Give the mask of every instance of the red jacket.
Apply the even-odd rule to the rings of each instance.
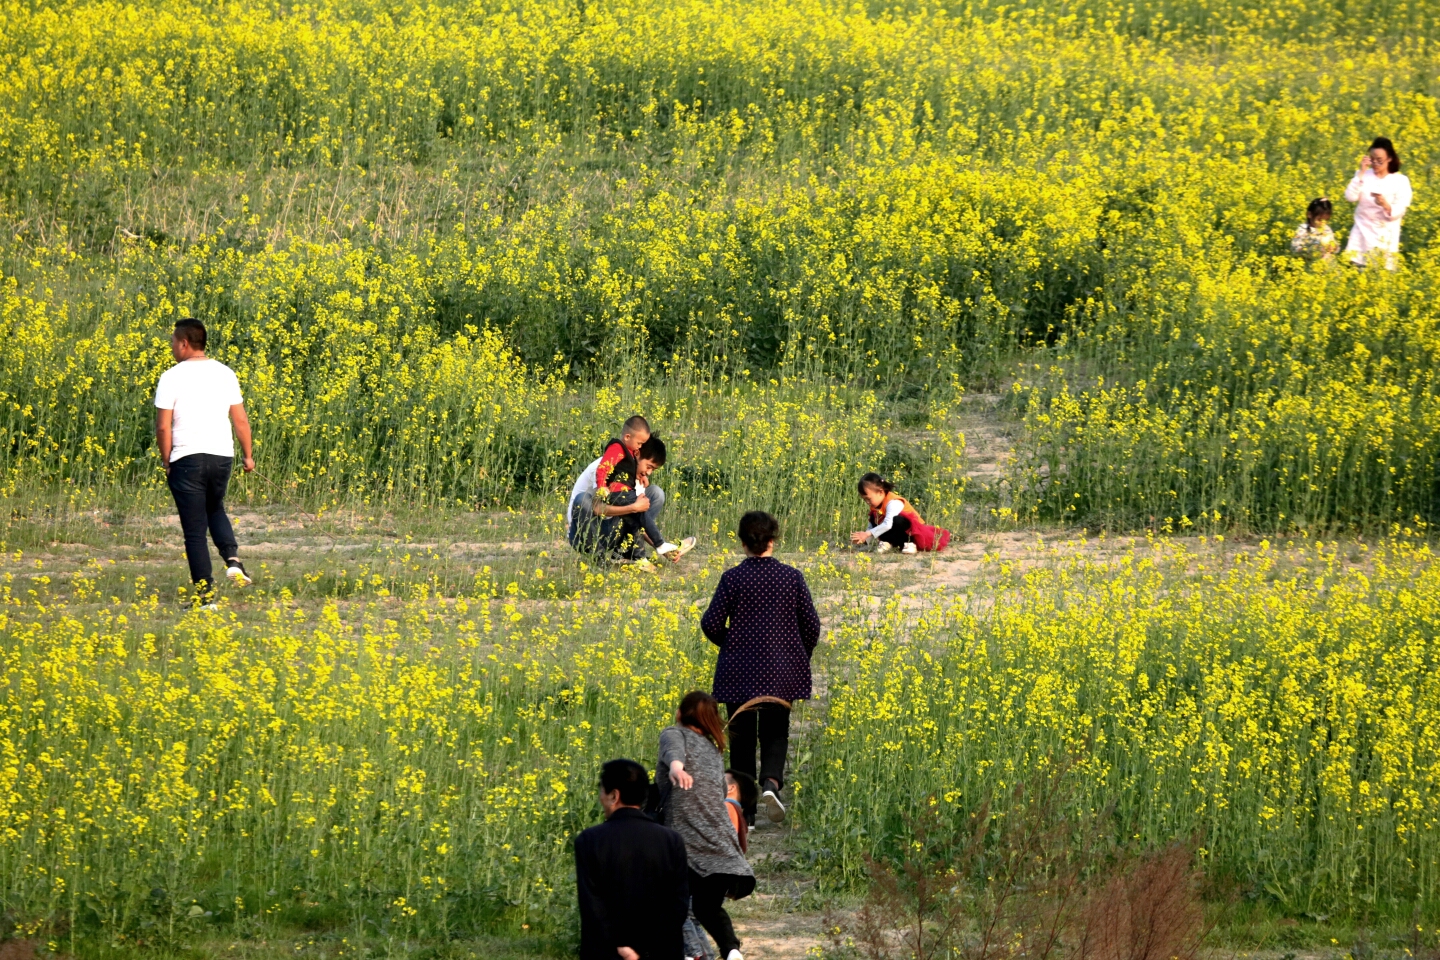
[[[906,517],[910,522],[910,536],[918,551],[941,551],[948,543],[952,534],[946,529],[925,524],[918,513],[904,497],[888,491],[879,506],[870,508],[871,526],[877,525],[884,518],[888,505],[892,502],[898,501],[903,504],[900,516]]]

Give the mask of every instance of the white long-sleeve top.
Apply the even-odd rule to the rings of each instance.
[[[1402,220],[1412,200],[1412,189],[1408,177],[1399,173],[1390,173],[1380,178],[1371,170],[1358,170],[1347,187],[1344,196],[1348,202],[1357,203],[1353,224],[1346,246],[1346,256],[1360,264],[1366,263],[1366,256],[1372,250],[1385,255],[1385,264],[1388,269],[1395,269],[1395,256],[1399,248]],[[1384,196],[1391,208],[1389,213],[1374,199],[1373,194]]]
[[[884,515],[881,521],[867,531],[872,537],[876,538],[892,529],[894,518],[900,515],[905,506],[904,500],[896,499],[889,502],[886,506]]]

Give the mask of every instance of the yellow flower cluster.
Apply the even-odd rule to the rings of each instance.
[[[547,591],[539,576],[501,585],[483,577],[470,597],[410,602],[401,616],[384,603],[302,606],[282,597],[255,626],[229,615],[193,614],[176,626],[141,579],[129,601],[95,595],[98,572],[76,579],[74,595],[61,604],[36,572],[17,578],[13,554],[0,591],[0,869],[8,908],[18,920],[65,918],[110,937],[160,925],[179,935],[201,923],[280,913],[365,923],[383,919],[395,934],[460,935],[506,919],[540,921],[569,904],[570,836],[595,818],[598,765],[614,756],[653,757],[657,738],[683,693],[707,680],[714,656],[694,627],[699,611],[687,596],[667,605],[643,599],[638,581],[595,576],[563,613],[527,614]]]
[[[359,574],[339,597],[306,606],[283,594],[257,622],[201,612],[174,624],[142,578],[128,600],[98,595],[99,571],[77,578],[63,601],[31,561],[12,554],[0,579],[0,824],[0,866],[12,915],[27,923],[60,919],[112,937],[160,924],[182,937],[206,924],[266,916],[287,922],[382,922],[396,934],[449,937],[508,923],[551,923],[571,905],[568,838],[595,818],[595,771],[611,756],[649,758],[682,693],[706,685],[715,661],[696,624],[724,557],[717,558],[658,600],[631,578],[588,575],[580,592],[560,603],[541,572],[503,585],[484,574],[465,595],[435,600],[416,582],[403,608]],[[891,853],[920,805],[940,804],[959,813],[1063,763],[1077,782],[1076,802],[1112,811],[1118,834],[1145,845],[1198,836],[1208,869],[1293,912],[1406,911],[1411,901],[1433,902],[1440,853],[1435,608],[1440,570],[1428,549],[1399,542],[1369,551],[1323,543],[1248,554],[1148,542],[1106,561],[1059,557],[994,568],[992,582],[962,597],[941,593],[844,606],[816,657],[827,688],[794,747],[797,843],[813,845],[824,883],[861,881],[868,855]],[[809,571],[817,592],[850,576],[821,561]]]
[[[813,419],[829,417],[832,382],[911,405],[918,426],[950,382],[1007,379],[1016,352],[1030,353],[1013,404],[1027,416],[1007,512],[1118,523],[1219,520],[1272,527],[1432,516],[1435,437],[1433,212],[1424,178],[1439,135],[1431,13],[1413,2],[1106,0],[865,10],[814,0],[601,5],[536,0],[394,9],[380,0],[309,4],[303,12],[255,4],[13,2],[0,7],[0,215],[17,236],[0,262],[0,410],[5,484],[40,474],[86,487],[138,461],[148,444],[143,396],[162,359],[164,327],[179,312],[201,315],[263,409],[259,432],[289,485],[327,495],[511,500],[525,490],[556,490],[595,440],[569,431],[591,391],[565,392],[570,375],[647,387],[673,358],[700,368],[699,382],[760,380],[774,376]],[[1309,198],[1340,194],[1364,145],[1379,132],[1395,137],[1416,185],[1396,277],[1302,268],[1284,252]],[[850,459],[888,468],[927,452],[861,450]],[[956,483],[913,475],[951,510]],[[832,497],[808,529],[826,529],[840,504]],[[797,462],[784,484],[805,485],[811,465]]]
[[[1163,542],[1144,543],[1107,562],[1060,556],[1028,566],[996,565],[994,582],[965,596],[938,598],[919,613],[896,598],[873,619],[842,624],[829,658],[829,704],[800,795],[807,835],[847,879],[864,876],[866,855],[891,853],[900,839],[900,819],[934,802],[960,812],[1038,778],[1055,765],[1067,766],[1079,787],[1074,800],[1094,810],[1111,809],[1117,834],[1148,846],[1194,836],[1208,869],[1289,911],[1406,910],[1412,901],[1434,902],[1440,854],[1440,742],[1434,717],[1440,709],[1434,605],[1440,598],[1440,569],[1428,548],[1399,542],[1345,559],[1327,543],[1227,557],[1207,546],[1195,551]]]

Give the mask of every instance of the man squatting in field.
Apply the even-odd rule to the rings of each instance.
[[[177,321],[171,339],[171,352],[177,363],[160,376],[154,402],[157,409],[156,441],[182,527],[188,563],[197,598],[206,604],[213,600],[212,566],[205,540],[207,529],[227,566],[226,576],[240,587],[252,583],[238,556],[238,543],[223,505],[235,455],[231,424],[240,443],[245,473],[254,471],[251,430],[236,375],[227,365],[206,356],[207,330],[199,320],[188,318]]]
[[[658,556],[677,560],[694,546],[694,537],[688,537],[678,544],[665,540],[657,525],[665,503],[665,492],[651,480],[651,473],[666,463],[666,449],[659,437],[652,436],[646,419],[637,414],[624,421],[620,437],[607,442],[600,457],[586,467],[573,487],[568,502],[567,538],[578,551],[618,559],[640,559],[647,540]]]

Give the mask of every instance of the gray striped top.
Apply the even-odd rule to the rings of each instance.
[[[740,850],[738,837],[730,821],[725,802],[724,764],[721,752],[704,736],[686,727],[672,725],[661,732],[657,783],[669,778],[670,763],[678,758],[695,781],[689,791],[671,783],[665,810],[665,824],[680,833],[685,845],[689,867],[702,876],[717,874],[753,876],[753,870]]]

